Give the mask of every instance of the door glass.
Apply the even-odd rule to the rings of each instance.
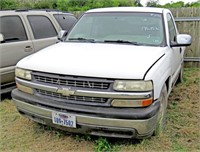
[[[70,30],[70,29],[74,24],[77,20],[74,16],[63,14],[54,14],[54,16],[57,21],[61,27],[62,29],[67,31]]]
[[[174,23],[170,14],[167,14],[167,18],[168,24],[169,34],[170,42],[175,42],[176,40],[176,34],[177,36],[176,29]]]
[[[23,41],[27,40],[27,36],[23,25],[22,21],[19,16],[4,16],[0,18],[0,34],[1,32],[4,36],[5,41],[3,42],[6,43],[19,41]]]
[[[57,33],[53,25],[49,19],[45,16],[28,16],[28,19],[32,29],[34,36],[35,39],[39,39],[53,37],[57,36]]]

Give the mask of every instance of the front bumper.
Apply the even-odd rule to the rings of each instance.
[[[114,137],[127,138],[141,138],[148,137],[152,135],[154,130],[157,118],[157,115],[160,105],[159,101],[155,101],[152,105],[144,109],[140,109],[140,110],[132,108],[112,108],[102,111],[105,107],[100,108],[84,106],[80,107],[80,105],[76,106],[72,105],[61,105],[62,109],[60,108],[58,104],[53,105],[50,103],[55,103],[55,101],[51,101],[31,95],[22,92],[17,89],[12,91],[12,95],[13,101],[17,108],[20,113],[29,118],[37,122],[71,132],[89,134],[94,135]],[[52,123],[52,112],[54,111],[61,112],[65,112],[76,116],[77,124],[77,128],[70,128],[56,125]],[[83,108],[88,107],[88,111],[84,113],[84,110],[80,111]],[[94,112],[96,108],[96,114]],[[49,103],[49,105],[46,104]]]

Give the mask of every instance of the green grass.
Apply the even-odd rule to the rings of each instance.
[[[141,140],[112,138],[96,137],[87,135],[73,134],[58,130],[48,126],[40,125],[21,116],[17,111],[11,100],[5,100],[0,103],[0,151],[29,151],[33,152],[56,151],[62,152],[71,151],[91,151],[100,152],[129,151],[131,152],[135,151],[148,152],[161,151],[166,152],[170,151],[175,152],[200,152],[200,116],[199,112],[200,108],[200,73],[199,69],[191,68],[184,69],[184,82],[176,86],[173,90],[169,98],[169,102],[167,112],[167,119],[165,132],[159,136],[153,136],[150,138]]]

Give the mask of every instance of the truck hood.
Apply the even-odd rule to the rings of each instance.
[[[123,44],[93,43],[61,42],[54,45],[46,48],[36,53],[21,60],[17,65],[17,67],[36,71],[40,71],[50,73],[54,73],[68,75],[72,75],[94,77],[110,78],[127,79],[142,79],[149,68],[160,58],[165,54],[166,47],[159,47],[139,46]]]

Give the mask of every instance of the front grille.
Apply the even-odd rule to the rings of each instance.
[[[93,80],[89,78],[76,78],[74,77],[54,75],[37,73],[33,73],[33,76],[36,81],[49,84],[60,85],[68,86],[73,87],[87,88],[96,89],[108,89],[110,87],[111,81],[98,79],[93,79]]]
[[[53,74],[38,72],[32,72],[32,76],[34,83],[39,83],[47,86],[64,87],[68,88],[69,87],[73,89],[74,90],[79,89],[91,91],[94,90],[101,90],[108,91],[110,88],[114,80],[110,80],[101,78],[93,78],[77,76],[73,76],[63,75]],[[59,93],[49,91],[41,89],[37,88],[39,89],[36,89],[36,95],[56,100],[61,102],[65,102],[77,104],[95,105],[99,105],[102,104],[102,105],[106,104],[109,100],[108,98],[100,97],[96,97],[80,96],[74,95],[66,96]]]
[[[64,96],[58,93],[51,92],[43,90],[37,89],[36,90],[36,91],[38,94],[54,98],[57,98],[67,100],[77,101],[84,102],[90,102],[101,103],[105,103],[108,99],[106,98],[94,97],[78,96]]]

